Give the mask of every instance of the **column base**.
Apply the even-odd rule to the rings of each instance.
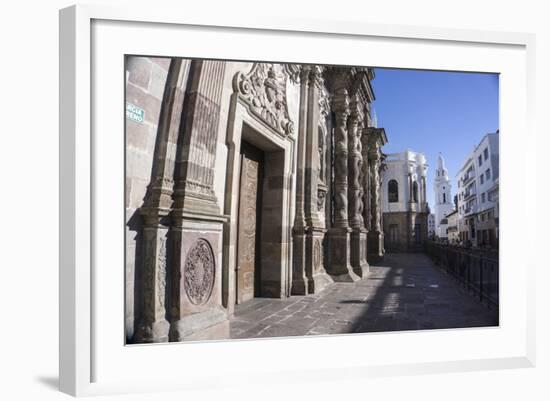
[[[230,335],[230,327],[228,318],[226,312],[221,309],[209,309],[205,311],[186,316],[176,321],[172,322],[169,335],[170,341],[175,342],[197,340],[229,339]]]
[[[308,295],[308,281],[305,274],[306,260],[306,235],[302,232],[297,233],[293,232],[293,255],[292,278],[291,295]]]
[[[353,270],[350,261],[351,252],[350,251],[350,231],[346,228],[334,228],[329,231],[329,263],[326,270],[335,282],[354,282],[360,279],[358,275]]]
[[[352,231],[350,236],[351,248],[351,263],[353,270],[360,278],[364,278],[368,276],[369,272],[369,265],[367,261],[367,231],[359,229]]]
[[[326,272],[322,272],[315,275],[311,278],[308,281],[309,294],[316,294],[324,290],[328,286],[334,282],[334,281]]]
[[[375,263],[383,259],[384,256],[383,233],[379,231],[369,231],[367,236],[368,242],[368,248],[367,257],[368,263]]]
[[[151,323],[140,323],[134,336],[133,343],[160,343],[169,341],[169,337],[170,323],[165,319],[161,319]]]

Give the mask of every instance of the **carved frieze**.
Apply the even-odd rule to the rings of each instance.
[[[283,135],[292,135],[294,131],[294,126],[289,116],[287,103],[286,90],[286,85],[288,77],[288,68],[280,64],[264,63],[255,63],[248,74],[238,73],[235,78],[235,89],[250,108],[250,112],[256,116],[279,133]]]
[[[215,276],[215,258],[211,247],[208,241],[202,238],[197,240],[187,255],[184,267],[184,286],[186,294],[191,303],[197,305],[201,305],[207,302],[211,295],[213,289]]]

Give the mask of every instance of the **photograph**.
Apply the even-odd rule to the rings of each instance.
[[[279,61],[229,60],[127,55],[125,59],[124,207],[125,251],[125,290],[125,344],[226,340],[473,328],[499,326],[499,73],[428,70],[366,66],[301,64]]]

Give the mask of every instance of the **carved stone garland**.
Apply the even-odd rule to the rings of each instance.
[[[186,258],[184,269],[184,287],[188,298],[194,305],[201,305],[207,302],[211,295],[214,286],[215,270],[215,261],[213,252],[209,243],[204,239],[198,239],[192,248],[190,249]]]
[[[241,96],[244,101],[249,105],[251,113],[255,115],[279,133],[286,136],[294,134],[294,126],[289,116],[286,95],[286,85],[288,77],[288,73],[281,64],[261,63],[255,63],[248,74],[238,73],[235,78],[235,89]]]

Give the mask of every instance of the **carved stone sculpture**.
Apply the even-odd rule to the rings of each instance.
[[[294,131],[294,127],[288,112],[286,94],[286,84],[288,77],[288,72],[281,64],[261,63],[255,63],[248,74],[238,73],[235,79],[236,89],[243,99],[249,106],[251,113],[255,115],[280,134],[285,135],[292,135]]]

